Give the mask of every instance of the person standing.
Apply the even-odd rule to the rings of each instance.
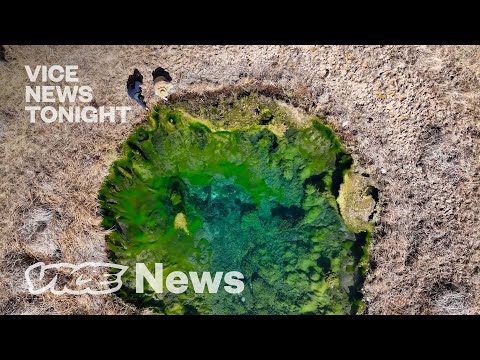
[[[139,70],[135,68],[133,74],[128,77],[127,84],[127,92],[130,98],[136,101],[142,108],[147,108],[146,103],[142,94],[141,86],[143,83],[143,77]]]
[[[160,97],[162,100],[166,101],[169,94],[173,86],[171,83],[172,79],[169,73],[165,69],[161,67],[157,67],[152,73],[154,85],[154,89],[155,95]]]

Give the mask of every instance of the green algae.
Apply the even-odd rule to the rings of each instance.
[[[104,227],[113,230],[107,237],[111,261],[131,267],[123,277],[124,286],[118,294],[128,300],[162,314],[340,314],[355,313],[362,305],[359,289],[366,266],[366,237],[354,234],[345,223],[338,209],[336,200],[344,177],[353,162],[331,129],[315,118],[302,128],[293,126],[288,113],[273,102],[266,101],[253,94],[234,100],[221,100],[213,106],[197,109],[181,104],[154,108],[145,126],[136,129],[123,146],[124,156],[115,162],[99,194]],[[135,265],[141,261],[153,272],[155,263],[164,263],[164,279],[172,271],[220,272],[239,271],[245,275],[245,290],[239,296],[224,292],[197,294],[190,288],[183,294],[155,293],[146,285],[146,294],[135,294]],[[282,134],[273,129],[278,122],[290,125]]]

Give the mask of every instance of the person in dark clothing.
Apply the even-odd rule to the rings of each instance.
[[[141,85],[143,84],[143,77],[139,70],[135,68],[134,71],[133,75],[130,75],[127,81],[127,92],[129,96],[130,97],[138,103],[142,108],[147,108],[146,103],[142,94],[142,90],[140,86]]]

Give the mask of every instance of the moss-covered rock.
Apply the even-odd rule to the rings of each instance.
[[[368,192],[370,186],[367,180],[363,176],[349,172],[344,175],[342,184],[340,186],[339,195],[337,199],[338,205],[347,227],[351,231],[355,233],[366,231],[373,232],[373,225],[370,221],[369,218],[375,207],[375,201]]]

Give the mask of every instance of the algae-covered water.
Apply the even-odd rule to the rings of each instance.
[[[117,294],[140,306],[150,307],[158,313],[173,314],[344,314],[356,312],[360,301],[359,289],[364,268],[361,259],[365,257],[365,243],[358,244],[358,237],[348,230],[339,211],[336,199],[343,177],[353,162],[331,129],[314,118],[301,128],[292,124],[286,111],[255,98],[249,102],[238,100],[230,104],[218,103],[193,115],[181,104],[155,107],[145,125],[137,128],[124,144],[124,156],[115,162],[100,192],[99,198],[104,217],[103,227],[113,230],[107,237],[111,261],[131,267],[123,277],[124,286]],[[173,271],[191,272],[219,272],[240,271],[244,276],[245,290],[240,294],[231,294],[221,289],[215,294],[195,293],[190,286],[183,294],[156,293],[146,284],[145,294],[135,294],[135,265],[139,262],[145,263],[153,274],[155,262],[164,265],[164,278]]]

